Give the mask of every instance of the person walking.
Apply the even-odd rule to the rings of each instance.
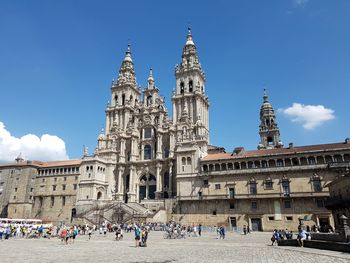
[[[199,236],[201,237],[202,230],[202,226],[203,225],[199,224],[198,229]]]
[[[141,232],[140,234],[140,229],[136,223],[134,227],[135,229],[134,228],[135,234],[135,246],[137,247],[139,246],[140,238]]]

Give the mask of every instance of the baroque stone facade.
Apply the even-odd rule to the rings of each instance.
[[[231,153],[226,153],[225,149],[209,145],[209,101],[206,95],[205,78],[190,29],[182,53],[181,63],[175,66],[176,87],[172,94],[172,119],[168,115],[163,98],[159,93],[151,68],[145,89],[139,88],[129,45],[116,79],[111,83],[111,99],[106,108],[106,125],[97,139],[97,146],[91,156],[86,148],[81,160],[54,162],[32,162],[17,158],[16,164],[0,165],[0,205],[4,215],[11,217],[33,217],[55,222],[84,222],[97,223],[102,220],[125,221],[136,219],[162,221],[172,219],[187,224],[200,223],[204,225],[215,225],[222,224],[234,227],[250,226],[253,230],[269,230],[282,227],[297,229],[298,218],[306,216],[310,219],[310,224],[333,224],[332,214],[324,207],[324,200],[330,195],[326,185],[349,166],[350,146],[349,139],[342,143],[295,147],[291,144],[286,148],[282,144],[274,110],[265,91],[260,112],[260,118],[258,150],[248,151],[239,146]]]

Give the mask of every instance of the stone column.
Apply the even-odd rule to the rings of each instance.
[[[128,201],[131,202],[136,202],[136,196],[135,187],[136,175],[137,175],[135,170],[135,166],[131,165],[133,166],[130,166],[129,184]]]
[[[170,132],[170,136],[169,141],[170,139],[169,146],[169,156],[171,159],[174,155],[175,141],[175,136],[173,132],[172,131]]]
[[[149,174],[146,174],[146,180],[147,178],[146,183],[146,195],[144,199],[146,200],[149,199]]]
[[[126,142],[124,138],[121,138],[120,141],[120,147],[119,162],[124,163],[125,161],[125,156]]]
[[[159,163],[157,163],[156,166],[156,199],[160,199],[161,197],[162,192],[162,188],[161,171],[162,165]]]
[[[170,199],[172,196],[173,191],[172,187],[173,173],[173,162],[170,162],[169,165],[169,194],[168,192]]]
[[[110,114],[108,110],[106,112],[106,134],[107,136],[110,132]]]
[[[137,142],[137,138],[133,137],[131,139],[131,156],[130,161],[136,161],[137,159],[138,154],[137,150],[138,146]]]
[[[162,159],[162,136],[161,134],[157,134],[157,146],[156,159]]]
[[[123,199],[123,194],[124,190],[123,183],[124,185],[123,179],[124,167],[118,167],[118,187],[117,200],[122,201]]]

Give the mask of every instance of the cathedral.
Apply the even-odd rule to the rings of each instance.
[[[176,87],[172,93],[172,118],[169,115],[150,68],[146,89],[139,88],[136,78],[131,50],[128,46],[117,77],[111,84],[111,98],[105,110],[106,124],[97,139],[97,145],[92,156],[85,147],[82,159],[52,162],[28,161],[19,156],[14,164],[0,165],[0,208],[2,217],[21,218],[37,218],[56,223],[80,223],[97,224],[103,221],[118,222],[146,221],[161,222],[172,220],[186,224],[225,225],[231,228],[248,226],[253,230],[268,230],[284,227],[296,229],[302,217],[311,224],[324,225],[335,225],[332,213],[325,208],[330,190],[325,186],[348,170],[350,159],[350,139],[338,143],[302,146],[283,145],[274,110],[265,91],[260,112],[259,141],[256,150],[247,151],[242,147],[236,147],[232,153],[226,153],[225,148],[209,145],[209,100],[206,94],[206,77],[199,60],[196,47],[189,29],[182,52],[181,61],[175,68]]]

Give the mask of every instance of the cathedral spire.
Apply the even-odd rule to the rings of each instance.
[[[279,129],[277,125],[276,118],[274,110],[272,106],[268,100],[268,96],[265,88],[264,90],[263,101],[260,112],[260,120],[261,122],[259,128],[259,132],[261,140],[259,146],[258,144],[258,149],[277,148],[283,147],[283,145],[280,139],[280,134]]]
[[[148,80],[148,89],[150,89],[154,88],[154,81],[152,68],[150,68],[150,70]]]
[[[116,84],[118,85],[129,84],[135,86],[136,86],[136,80],[133,62],[131,54],[131,51],[130,44],[128,44],[127,50],[126,50],[124,59],[123,59],[119,72]]]

